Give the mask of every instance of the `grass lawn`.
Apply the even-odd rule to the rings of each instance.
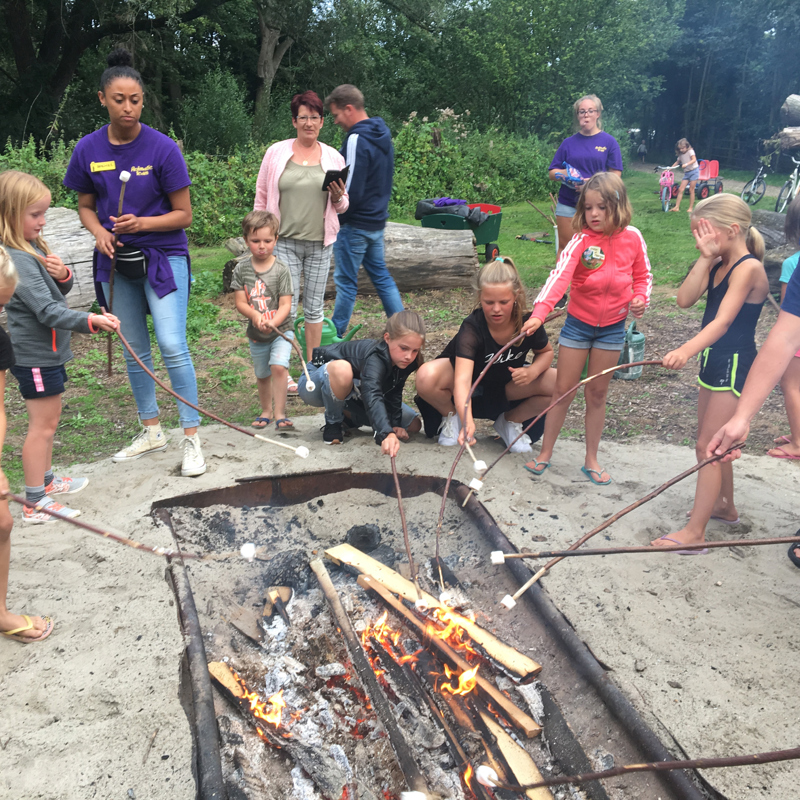
[[[731,170],[725,169],[722,175],[723,179],[738,181],[745,183],[751,180],[755,175],[755,170]],[[769,173],[764,177],[768,186],[780,188],[789,178],[789,174],[775,173]]]

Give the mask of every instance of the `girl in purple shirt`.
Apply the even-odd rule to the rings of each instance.
[[[188,244],[185,230],[193,221],[187,167],[177,146],[171,139],[140,122],[144,91],[141,76],[132,67],[132,55],[119,48],[108,56],[108,67],[102,75],[98,94],[101,105],[108,110],[110,123],[77,142],[63,184],[78,192],[79,218],[96,239],[94,274],[100,302],[111,310],[110,282],[116,237],[117,258],[113,276],[113,310],[121,322],[121,330],[144,363],[152,370],[152,358],[146,316],[151,313],[157,341],[174,390],[193,404],[197,404],[196,376],[186,340],[186,320],[190,280]],[[124,462],[167,449],[168,442],[159,422],[154,382],[125,350],[128,375],[143,429],[128,447],[113,455],[112,462]],[[182,476],[197,476],[206,471],[198,433],[199,414],[187,405],[178,403],[181,426],[184,430]],[[129,173],[122,214],[117,217],[123,171]]]

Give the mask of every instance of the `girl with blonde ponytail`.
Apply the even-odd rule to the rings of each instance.
[[[696,449],[698,461],[706,457],[708,446],[716,431],[734,416],[747,374],[756,357],[755,330],[769,287],[763,264],[764,242],[760,233],[752,226],[750,207],[735,195],[719,194],[698,203],[691,216],[691,228],[701,255],[678,291],[677,302],[683,308],[691,307],[707,292],[707,301],[701,331],[685,344],[664,356],[663,366],[680,370],[695,355],[700,359],[698,414],[698,431]],[[734,503],[732,463],[710,465],[699,471],[694,504],[687,524],[679,532],[655,540],[652,545],[693,544],[704,542],[706,526],[711,519],[728,524],[736,524],[740,520]],[[682,554],[705,554],[707,550],[678,551]]]

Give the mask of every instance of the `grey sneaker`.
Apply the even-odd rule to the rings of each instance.
[[[185,477],[192,477],[201,475],[205,473],[207,468],[202,454],[199,434],[195,433],[193,436],[184,436],[183,443],[183,457],[181,471],[181,475]]]
[[[506,419],[505,414],[501,414],[494,423],[493,427],[507,446],[516,439],[522,432],[523,427],[522,423],[512,422]],[[510,447],[510,453],[524,453],[531,452],[532,449],[529,436],[525,434]]]
[[[64,519],[80,516],[80,510],[71,509],[58,503],[48,496],[47,496],[37,504],[35,508],[23,507],[22,521],[29,524],[47,524],[59,521],[59,518]],[[46,508],[58,516],[50,515],[40,509]]]
[[[44,488],[47,495],[66,494],[75,494],[81,491],[88,485],[89,478],[73,478],[65,476],[55,476],[49,485]]]
[[[168,445],[168,441],[159,424],[151,426],[143,426],[143,430],[135,437],[129,446],[113,455],[111,460],[116,463],[135,460],[147,454],[158,452],[165,450]]]

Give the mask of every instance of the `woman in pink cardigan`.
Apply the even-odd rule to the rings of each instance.
[[[349,202],[343,181],[331,183],[326,193],[321,190],[326,171],[344,169],[345,161],[336,150],[317,140],[323,124],[323,103],[315,92],[307,91],[293,97],[291,104],[292,122],[298,137],[273,144],[266,152],[257,179],[254,210],[266,210],[277,216],[280,222],[279,235],[273,254],[290,268],[293,284],[292,316],[296,317],[301,274],[305,277],[303,298],[307,360],[311,360],[313,348],[320,345],[322,328],[324,291],[329,271],[333,244],[339,231],[338,215],[347,210]]]

